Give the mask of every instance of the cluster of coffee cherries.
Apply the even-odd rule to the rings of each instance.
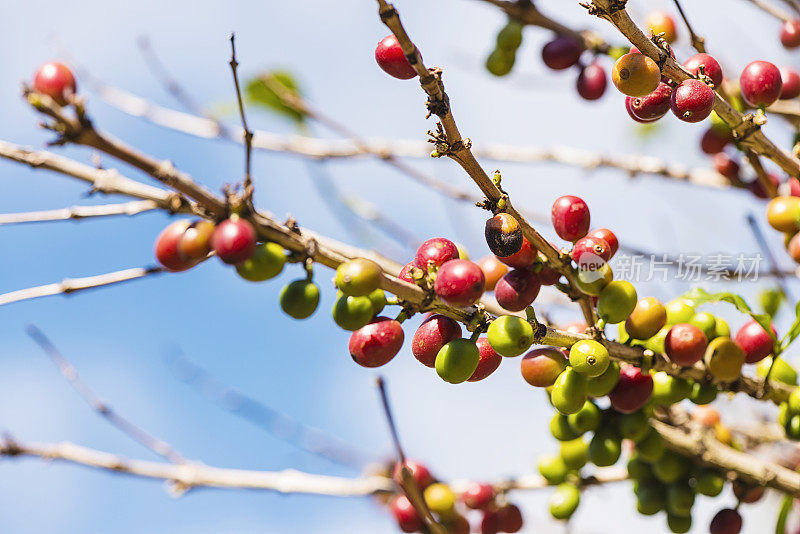
[[[414,460],[406,460],[405,465],[410,472],[417,486],[421,490],[426,504],[439,523],[447,529],[448,534],[468,534],[471,530],[470,519],[472,519],[477,532],[484,534],[515,533],[521,530],[524,520],[518,506],[507,502],[505,493],[498,492],[492,484],[476,482],[469,483],[461,492],[456,492],[447,484],[437,481],[426,466]],[[406,533],[425,532],[423,520],[406,495],[401,493],[391,497],[387,504],[401,531]],[[392,471],[393,477],[396,481],[401,482],[400,464],[395,464]]]
[[[784,233],[784,244],[789,255],[795,262],[800,263],[800,227],[800,182],[793,178],[790,182],[790,188],[795,189],[789,191],[791,194],[787,196],[779,196],[772,199],[767,205],[766,214],[768,223],[776,230]]]

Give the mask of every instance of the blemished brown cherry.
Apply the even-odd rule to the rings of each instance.
[[[480,381],[491,375],[499,366],[502,360],[502,356],[497,353],[491,346],[487,337],[480,337],[476,342],[479,352],[479,362],[477,367],[471,376],[467,381],[472,382]]]
[[[619,91],[626,95],[634,97],[644,96],[655,90],[661,81],[661,72],[655,61],[641,53],[629,53],[619,58],[612,69],[612,81]]]
[[[33,89],[38,92],[46,95],[53,99],[56,103],[62,106],[67,105],[70,99],[76,92],[76,82],[73,74],[69,68],[62,63],[56,62],[47,62],[40,66],[35,73],[33,83]]]
[[[791,20],[785,21],[781,29],[780,35],[780,39],[783,46],[788,49],[797,48],[800,44],[800,19],[795,19]]]
[[[776,101],[780,97],[782,90],[782,80],[780,71],[774,64],[764,61],[754,61],[747,65],[740,75],[740,85],[742,96],[749,104],[755,107],[765,107],[770,105]]]
[[[566,36],[558,36],[543,47],[542,52],[542,58],[545,64],[550,68],[554,70],[563,70],[577,64],[584,49],[583,44],[579,41],[572,37]]]
[[[176,272],[187,270],[195,265],[196,261],[183,257],[179,251],[179,242],[184,233],[191,223],[189,220],[180,220],[172,223],[165,228],[159,235],[156,240],[154,250],[157,261],[168,270]]]
[[[704,74],[710,78],[715,87],[719,87],[722,83],[723,79],[723,73],[720,64],[711,55],[704,53],[697,53],[683,63],[683,67],[693,75],[697,77],[700,72],[702,66]]]
[[[691,79],[687,79],[682,82],[673,91],[671,96],[670,105],[671,109],[676,116],[683,121],[692,123],[699,122],[707,118],[713,110],[715,99],[715,93],[709,86],[699,80]]]
[[[670,102],[673,90],[672,86],[666,83],[660,82],[654,90],[646,95],[639,97],[626,97],[626,108],[634,120],[645,123],[655,121],[663,117],[670,110]]]
[[[497,509],[498,522],[501,531],[507,533],[515,533],[520,531],[523,525],[523,518],[520,510],[516,505],[510,504]]]
[[[596,62],[592,62],[581,70],[576,82],[577,91],[582,98],[586,100],[592,101],[600,99],[606,91],[607,83],[607,76],[604,68]]]
[[[524,236],[520,250],[516,253],[505,257],[498,256],[498,260],[499,260],[506,265],[513,268],[524,268],[531,267],[536,259],[538,252]]]
[[[375,58],[378,64],[385,72],[394,77],[400,79],[410,79],[418,75],[406,57],[396,37],[393,34],[386,37],[379,42],[375,50]]]
[[[476,264],[468,260],[454,259],[445,263],[439,268],[434,285],[434,290],[439,298],[452,306],[466,307],[475,303],[483,293],[485,288],[485,279],[482,271]]]
[[[497,283],[494,292],[499,305],[505,309],[511,311],[522,311],[534,301],[538,295],[541,285],[538,275],[532,269],[514,269],[501,278]]]
[[[460,324],[456,321],[448,317],[438,314],[434,314],[426,319],[416,331],[412,339],[412,353],[416,359],[428,367],[434,368],[436,356],[441,348],[448,342],[461,337],[462,330]]]
[[[451,241],[447,239],[439,237],[429,239],[422,243],[416,252],[414,260],[414,265],[426,272],[430,263],[435,267],[440,267],[446,262],[460,258],[459,252],[457,246]]]
[[[238,264],[252,257],[255,251],[256,245],[256,234],[254,228],[249,222],[233,214],[230,218],[223,221],[217,226],[211,240],[211,244],[218,257],[226,264]]]
[[[557,199],[553,204],[551,211],[551,220],[554,228],[559,237],[567,241],[574,242],[588,234],[590,223],[590,214],[588,206],[581,198],[571,195],[565,195]]]
[[[391,361],[401,348],[404,340],[404,335],[400,322],[382,316],[378,316],[365,326],[351,334],[348,346],[352,359],[361,366],[370,368],[379,367]]]
[[[487,244],[491,252],[497,256],[504,257],[510,256],[520,251],[523,243],[523,237],[522,230],[516,218],[507,213],[500,213],[487,220],[485,227],[485,236]]]
[[[800,95],[800,74],[797,69],[789,66],[784,66],[779,69],[781,74],[782,86],[782,90],[780,96],[780,100],[788,100],[796,98]]]

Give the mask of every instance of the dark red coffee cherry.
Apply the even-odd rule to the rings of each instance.
[[[379,315],[368,324],[352,333],[348,345],[351,356],[355,362],[364,367],[372,368],[384,365],[393,359],[403,345],[404,335],[400,322]]]
[[[723,133],[719,131],[712,126],[705,131],[701,139],[701,149],[705,154],[712,155],[722,152],[725,147],[731,141],[731,137],[729,133]]]
[[[450,341],[461,337],[462,330],[460,324],[456,321],[448,317],[438,314],[434,314],[426,319],[420,326],[415,333],[412,340],[412,353],[416,359],[428,367],[434,368],[436,356],[441,348]]]
[[[789,66],[782,66],[779,70],[781,74],[782,86],[781,94],[779,98],[782,100],[787,100],[797,98],[800,94],[800,74],[797,69]]]
[[[551,286],[556,284],[560,279],[562,275],[557,271],[546,265],[544,265],[539,272],[539,277],[541,285],[546,286]]]
[[[550,68],[554,70],[562,70],[573,66],[579,61],[580,57],[584,50],[583,44],[579,41],[571,37],[565,36],[558,36],[543,47],[542,52],[542,58],[545,64]]]
[[[501,532],[510,533],[515,533],[520,531],[523,525],[523,519],[520,509],[515,505],[509,504],[498,509],[497,512],[499,526]]]
[[[668,84],[661,81],[654,91],[642,97],[629,97],[626,100],[626,106],[630,115],[640,122],[652,122],[661,118],[670,110],[670,100],[674,89]]]
[[[375,50],[375,58],[378,64],[385,72],[394,77],[400,79],[410,79],[418,75],[406,57],[396,37],[393,34],[386,37],[379,42]]]
[[[734,495],[741,503],[750,504],[757,502],[763,497],[766,488],[763,486],[749,484],[737,479],[732,482],[732,488]]]
[[[614,388],[608,396],[615,410],[622,413],[631,413],[640,409],[649,401],[652,396],[654,385],[652,377],[649,373],[642,373],[640,369],[634,366],[628,365],[621,369],[619,380]]]
[[[502,356],[497,353],[491,346],[486,337],[480,337],[476,343],[479,350],[479,362],[477,367],[470,378],[466,379],[470,382],[475,382],[483,380],[497,370],[502,360]]]
[[[714,166],[717,172],[729,179],[732,183],[737,184],[740,182],[740,167],[739,163],[723,152],[714,155],[713,160]]]
[[[446,262],[460,258],[457,246],[450,240],[443,238],[432,238],[427,240],[417,249],[414,260],[414,265],[426,272],[430,261],[436,267],[440,267]]]
[[[704,74],[710,78],[715,87],[719,87],[722,83],[723,79],[723,73],[720,65],[711,55],[704,53],[698,53],[689,58],[683,65],[684,68],[696,77],[700,72],[700,67],[703,66]]]
[[[770,194],[768,192],[763,186],[759,180],[753,180],[748,186],[751,192],[758,198],[762,199],[766,199],[770,198]],[[768,173],[768,178],[775,188],[780,185],[780,181],[777,175],[773,173]]]
[[[487,220],[485,227],[485,236],[487,244],[491,252],[497,256],[505,257],[513,255],[520,251],[523,243],[523,233],[518,221],[511,215],[507,213],[500,213]]]
[[[482,271],[476,264],[468,260],[455,259],[447,262],[439,268],[434,286],[434,290],[439,298],[452,306],[466,307],[475,303],[483,294],[485,287],[485,279]]]
[[[715,99],[715,93],[710,87],[701,81],[693,79],[687,79],[682,82],[673,90],[670,102],[670,106],[673,113],[681,120],[692,123],[699,122],[707,118],[713,110]]]
[[[405,533],[413,533],[422,530],[424,523],[422,519],[407,497],[403,494],[399,494],[392,498],[389,504],[389,507],[401,531]]]
[[[590,231],[587,235],[587,237],[595,237],[603,240],[609,245],[609,254],[607,261],[611,259],[616,253],[619,247],[619,242],[617,236],[609,229],[605,228],[601,228]]]
[[[795,19],[784,22],[780,34],[780,39],[783,46],[788,49],[797,48],[800,44],[800,19]]]
[[[538,252],[531,244],[524,236],[520,250],[516,253],[509,256],[503,257],[498,256],[498,260],[512,268],[526,268],[532,266],[537,257]]]
[[[462,502],[469,508],[477,510],[484,509],[493,503],[495,496],[495,491],[492,485],[483,483],[473,482],[462,492],[461,497]]]
[[[53,99],[56,103],[62,106],[67,105],[70,99],[76,92],[76,84],[74,76],[70,69],[62,63],[56,62],[47,62],[40,66],[35,73],[33,83],[33,89],[38,92],[46,95]]]
[[[495,287],[495,296],[500,306],[509,311],[522,311],[533,302],[538,295],[541,285],[538,275],[532,269],[514,269],[499,280]]]
[[[765,107],[770,105],[776,101],[780,97],[782,89],[782,82],[780,70],[774,64],[764,61],[754,61],[746,66],[740,77],[740,85],[743,98],[751,105],[755,107]]]
[[[156,258],[161,265],[167,269],[174,272],[184,271],[196,265],[196,261],[181,255],[179,251],[179,246],[180,240],[191,223],[189,220],[181,220],[173,222],[169,225],[160,233],[155,242],[154,251]]]
[[[428,468],[423,464],[418,461],[411,459],[405,459],[405,466],[410,472],[418,487],[423,490],[434,482],[434,478]],[[401,465],[399,462],[395,464],[393,471],[393,478],[398,484],[402,483]]]
[[[551,220],[556,233],[564,240],[573,242],[587,235],[590,223],[590,214],[589,209],[585,202],[580,198],[572,195],[565,195],[557,199],[553,204],[551,211]]]
[[[576,86],[579,95],[586,100],[592,101],[601,98],[605,92],[607,85],[607,76],[603,67],[596,62],[593,62],[582,69],[577,79]]]
[[[252,257],[255,251],[256,245],[256,234],[254,228],[249,222],[233,214],[229,219],[222,221],[216,228],[211,240],[211,244],[218,257],[226,264],[238,264]]]
[[[645,124],[655,122],[662,117],[658,117],[651,119],[643,119],[637,116],[634,112],[632,108],[633,102],[635,98],[628,96],[625,99],[625,107],[628,114],[630,118],[639,123]]]
[[[742,518],[738,511],[731,509],[722,509],[713,518],[710,525],[710,534],[738,534],[741,532],[742,524]]]
[[[755,320],[750,320],[741,327],[737,332],[734,339],[735,343],[740,346],[745,353],[745,362],[750,364],[759,362],[771,354],[773,350],[773,340],[769,333]],[[771,327],[773,334],[778,335],[774,327]]]
[[[788,191],[790,196],[800,197],[800,180],[791,176],[788,181]]]
[[[572,259],[581,269],[592,268],[599,268],[611,259],[612,253],[611,246],[602,238],[588,235],[576,241],[571,252]]]

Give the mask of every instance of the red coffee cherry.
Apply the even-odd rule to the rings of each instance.
[[[400,322],[382,316],[378,316],[365,326],[352,333],[348,345],[349,351],[353,360],[361,366],[370,368],[379,367],[391,361],[401,348],[404,340],[404,335]]]
[[[751,504],[759,501],[763,496],[765,492],[765,487],[763,486],[751,485],[743,482],[737,479],[732,482],[732,489],[735,496],[739,501],[745,504]]]
[[[755,180],[750,182],[748,186],[749,190],[758,198],[762,199],[766,199],[770,198],[770,195],[765,188],[764,188],[759,180]],[[777,175],[773,173],[768,173],[768,178],[771,183],[776,187],[780,186],[780,181]]]
[[[636,411],[643,407],[650,399],[652,395],[654,386],[652,376],[648,373],[642,373],[640,369],[634,366],[628,365],[621,369],[620,377],[617,384],[608,396],[615,410],[622,413],[631,413]]]
[[[800,180],[791,176],[788,181],[788,188],[790,196],[800,197]]]
[[[401,531],[407,533],[413,533],[422,530],[424,524],[422,519],[417,512],[407,497],[403,494],[399,494],[392,498],[389,504],[389,507]]]
[[[551,210],[551,220],[556,233],[564,240],[573,242],[587,235],[590,223],[590,214],[589,209],[585,202],[580,198],[572,195],[566,195],[556,199]]]
[[[398,275],[398,278],[405,281],[410,283],[415,284],[415,282],[411,274],[411,270],[416,266],[413,262],[409,262],[403,267]]]
[[[461,499],[468,508],[479,510],[487,507],[493,502],[495,495],[495,491],[493,486],[489,484],[475,482],[470,484],[467,488],[461,495]]]
[[[780,34],[780,39],[783,46],[788,49],[792,49],[800,46],[800,20],[796,19],[784,22]]]
[[[215,226],[212,222],[205,220],[200,220],[192,223],[185,231],[181,237],[178,244],[178,251],[180,255],[188,260],[196,261],[200,261],[206,258],[211,251],[211,239],[215,230]]]
[[[664,342],[665,351],[670,360],[675,363],[682,366],[692,366],[703,358],[707,345],[707,338],[703,331],[693,325],[685,323],[681,323],[673,326],[668,332]]]
[[[561,278],[561,274],[550,267],[546,265],[544,265],[539,272],[539,277],[541,285],[546,286],[551,286],[557,283],[560,278]]]
[[[186,230],[191,224],[189,220],[181,220],[173,222],[169,225],[160,233],[155,242],[154,251],[156,258],[161,265],[170,271],[177,272],[186,270],[194,266],[197,262],[188,258],[183,257],[179,252],[179,243],[181,238]]]
[[[707,118],[713,110],[715,99],[715,93],[709,86],[699,80],[691,79],[687,79],[682,82],[673,90],[670,102],[670,106],[673,113],[681,120],[692,123],[699,122]]]
[[[405,466],[410,472],[418,487],[423,490],[435,481],[429,470],[426,466],[418,461],[411,459],[405,459]],[[393,479],[399,483],[402,481],[401,472],[401,463],[396,463],[393,470]]]
[[[740,85],[743,98],[751,105],[755,107],[769,106],[776,101],[781,96],[782,86],[781,74],[779,70],[774,64],[764,61],[754,61],[746,66],[740,77]]]
[[[460,258],[457,246],[450,240],[443,238],[432,238],[427,240],[417,249],[414,260],[414,265],[424,271],[427,271],[429,262],[432,262],[435,267],[440,267],[446,262]]]
[[[703,66],[704,72],[711,80],[715,87],[719,87],[722,83],[723,79],[723,73],[720,64],[711,55],[704,53],[698,53],[689,58],[682,66],[694,76],[697,77],[700,71],[700,66]]]
[[[730,142],[731,138],[730,134],[726,133],[722,133],[713,127],[709,127],[704,133],[701,139],[701,149],[705,154],[712,155],[722,152],[725,147]]]
[[[400,79],[410,79],[418,75],[406,57],[396,37],[393,34],[386,37],[379,42],[375,50],[375,58],[378,64],[385,72],[394,77]]]
[[[637,116],[632,109],[632,105],[635,98],[628,96],[625,99],[625,107],[627,112],[631,119],[639,123],[645,124],[655,122],[662,117],[658,117],[651,119],[643,119]]]
[[[710,534],[738,534],[741,532],[742,524],[742,518],[738,511],[731,509],[722,509],[713,518],[710,525]]]
[[[485,289],[488,291],[493,291],[497,283],[508,271],[508,267],[503,263],[494,255],[490,255],[480,259],[476,262],[483,272],[485,279]]]
[[[602,238],[587,235],[587,236],[576,241],[571,252],[571,258],[577,264],[579,268],[585,268],[589,267],[600,268],[602,264],[608,262],[612,256],[612,250],[610,245]]]
[[[71,96],[76,93],[76,82],[73,74],[69,68],[62,63],[56,62],[48,62],[41,65],[37,70],[34,76],[33,85],[33,89],[37,92],[47,95],[61,106],[67,105]]]
[[[740,346],[745,353],[745,362],[750,364],[759,362],[771,354],[773,350],[773,342],[772,338],[762,326],[754,320],[750,320],[741,327],[737,332],[734,339],[735,343]],[[775,328],[771,326],[773,333],[777,336]]]
[[[526,268],[532,266],[537,257],[538,252],[531,244],[528,239],[523,236],[522,246],[518,252],[509,256],[503,257],[498,256],[497,259],[506,265],[513,268]]]
[[[551,347],[541,347],[530,351],[525,355],[521,361],[521,373],[524,380],[529,384],[536,387],[548,387],[553,385],[558,377],[564,370],[568,363],[563,352],[561,350]]]
[[[470,378],[466,379],[470,382],[475,382],[483,380],[497,370],[502,360],[502,356],[497,353],[491,346],[486,337],[479,337],[476,343],[479,350],[480,359],[477,367]]]
[[[608,244],[610,253],[607,260],[608,261],[615,255],[619,247],[619,242],[617,236],[609,229],[605,228],[601,228],[590,231],[587,235],[587,237],[595,237],[604,240]]]
[[[468,260],[455,259],[447,262],[439,268],[434,286],[434,290],[439,298],[451,305],[461,307],[466,307],[475,303],[483,293],[485,288],[485,279],[482,271],[476,264]]]
[[[499,534],[500,528],[499,518],[496,510],[488,509],[483,512],[480,527],[480,534]]]
[[[495,288],[494,293],[499,305],[505,309],[511,311],[521,311],[533,303],[539,292],[541,285],[538,275],[532,269],[514,269],[499,280]]]
[[[604,68],[596,62],[593,62],[582,69],[577,79],[576,86],[579,95],[586,100],[593,101],[602,97],[605,92],[607,85],[607,77]]]
[[[732,183],[739,183],[740,179],[740,164],[722,151],[721,153],[715,154],[713,158],[713,162],[716,170],[722,175],[729,179]]]
[[[545,64],[550,68],[554,70],[562,70],[577,64],[584,49],[583,44],[579,41],[571,37],[565,36],[558,36],[543,47],[542,52],[542,58]]]
[[[230,218],[223,221],[217,226],[211,240],[211,244],[218,257],[226,264],[238,264],[252,257],[255,251],[256,245],[256,234],[254,228],[249,222],[233,214]]]
[[[520,509],[515,505],[509,504],[498,509],[497,512],[499,527],[502,532],[509,533],[515,533],[520,531],[523,525],[523,519]]]
[[[800,74],[797,69],[789,66],[784,66],[779,69],[781,75],[782,85],[782,90],[779,98],[782,100],[787,100],[797,98],[800,94]]]
[[[438,314],[434,314],[426,319],[420,326],[415,333],[412,339],[412,353],[416,359],[428,367],[434,368],[436,356],[441,348],[448,342],[461,337],[462,330],[460,324],[456,321],[448,317]]]
[[[654,91],[642,97],[630,97],[626,98],[626,106],[629,114],[638,122],[652,122],[661,118],[670,110],[670,102],[673,90],[672,86],[661,81]]]

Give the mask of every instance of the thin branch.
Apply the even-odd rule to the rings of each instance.
[[[83,381],[74,365],[66,359],[45,334],[37,326],[30,324],[26,330],[28,334],[57,367],[61,374],[94,411],[112,425],[132,439],[158,455],[173,463],[181,464],[187,461],[174,447],[150,434],[120,414],[110,405],[98,396],[87,383]]]
[[[760,9],[780,20],[785,22],[793,19],[793,17],[781,9],[776,7],[769,3],[763,0],[746,0],[748,1]]]
[[[697,34],[696,34],[685,13],[681,4],[680,0],[673,0],[680,15],[683,20],[689,34],[692,45],[698,53],[706,53],[705,42],[705,38]]]
[[[745,156],[756,175],[756,180],[767,196],[771,198],[777,196],[777,186],[772,181],[768,173],[764,168],[757,154],[756,154],[751,150],[745,149]]]
[[[235,34],[231,33],[230,37],[231,51],[231,58],[229,62],[231,69],[236,92],[238,107],[242,125],[245,148],[245,175],[244,186],[246,191],[252,188],[251,165],[251,159],[253,132],[248,127],[245,114],[243,99],[238,76],[238,62],[236,57],[235,38]]]
[[[122,215],[131,216],[163,208],[157,202],[150,200],[142,200],[116,204],[88,206],[74,206],[67,208],[51,210],[17,213],[0,214],[0,225],[71,220],[78,221],[90,218],[106,217]]]
[[[794,303],[795,299],[786,283],[785,277],[779,266],[777,261],[754,215],[750,212],[746,218],[748,224],[759,247],[767,259],[770,267],[770,273],[774,274],[780,289],[784,296]]]

